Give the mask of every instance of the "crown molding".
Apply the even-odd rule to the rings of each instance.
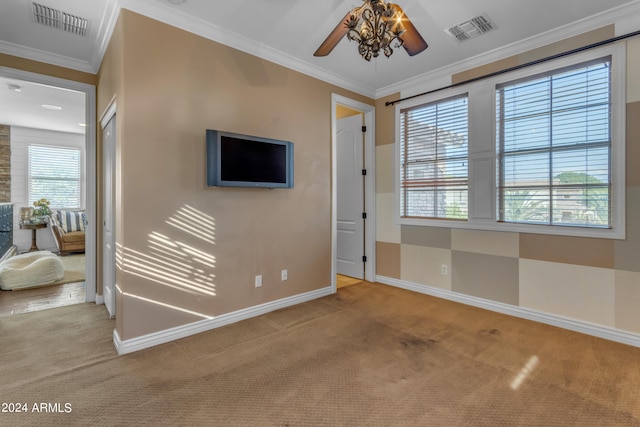
[[[321,69],[310,63],[249,39],[239,34],[228,31],[201,19],[187,14],[166,4],[151,0],[119,0],[120,7],[148,17],[216,42],[274,63],[309,76],[357,93],[372,98],[376,92],[375,88],[360,83],[343,77],[329,71]]]
[[[0,41],[0,53],[6,54],[58,66],[94,74],[95,72],[93,67],[89,62],[80,60],[73,58],[23,46],[4,41]]]
[[[6,54],[75,70],[95,74],[97,73],[116,24],[120,9],[118,0],[108,0],[104,11],[102,20],[99,25],[94,47],[94,53],[89,61],[84,61],[73,58],[3,41],[0,41],[0,53]]]
[[[504,46],[466,59],[376,90],[375,99],[381,98],[399,92],[405,96],[409,96],[423,91],[427,87],[435,87],[433,82],[449,78],[449,85],[451,75],[532,50],[609,25],[624,21],[628,23],[631,18],[640,19],[640,0],[582,19],[548,31]]]
[[[353,92],[375,99],[381,98],[399,92],[405,94],[420,92],[425,86],[433,86],[433,82],[449,79],[451,75],[511,56],[548,45],[595,29],[634,17],[640,17],[640,0],[606,11],[531,37],[420,75],[377,89],[343,77],[265,45],[260,44],[241,35],[221,28],[198,18],[194,18],[179,10],[154,0],[115,0],[118,4],[117,13],[121,7],[200,36],[299,72]]]
[[[97,73],[99,69],[114,31],[120,11],[120,5],[118,0],[108,0],[102,19],[98,28],[98,35],[97,35],[94,47],[94,53],[90,61],[95,73]]]
[[[7,54],[93,74],[97,73],[116,25],[120,10],[124,8],[186,31],[285,67],[344,89],[375,99],[381,98],[399,92],[405,96],[421,92],[426,87],[432,87],[435,83],[449,80],[451,75],[460,72],[544,46],[608,25],[624,22],[628,28],[631,23],[640,19],[640,0],[604,12],[502,47],[381,88],[375,88],[320,68],[308,62],[248,39],[242,35],[224,30],[201,19],[190,16],[178,9],[154,0],[109,0],[100,23],[92,57],[88,62],[2,41],[0,41],[0,53]]]

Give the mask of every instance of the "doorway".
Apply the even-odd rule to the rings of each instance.
[[[116,144],[116,105],[115,100],[106,111],[101,121],[103,152],[102,162],[103,166],[103,183],[102,187],[103,203],[103,254],[102,258],[103,262],[103,276],[102,276],[104,303],[111,318],[115,318],[116,314],[115,295],[115,279],[116,275],[115,268],[115,219],[113,214],[114,206],[114,187]]]
[[[358,280],[362,279],[370,281],[375,281],[375,128],[374,123],[375,107],[333,93],[332,98],[332,285],[334,292],[337,288],[338,274]]]
[[[87,226],[85,236],[85,265],[84,269],[85,287],[85,294],[83,299],[86,303],[96,301],[96,240],[95,236],[96,224],[96,195],[94,189],[96,184],[95,115],[95,87],[92,85],[4,67],[0,67],[0,77],[58,89],[62,92],[76,92],[84,94],[84,120],[85,130],[83,139],[85,152],[85,172],[83,178],[85,189],[85,212]]]
[[[366,251],[365,228],[367,224],[365,208],[365,188],[364,141],[364,134],[363,113],[338,105],[337,113],[336,144],[336,154],[337,232],[336,268],[338,275],[350,277],[356,279],[364,279],[364,269],[366,261]]]

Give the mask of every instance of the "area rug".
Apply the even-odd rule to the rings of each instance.
[[[48,286],[79,282],[85,281],[85,255],[82,254],[75,255],[61,256],[59,257],[63,263],[64,267],[64,275],[62,279],[48,285]]]

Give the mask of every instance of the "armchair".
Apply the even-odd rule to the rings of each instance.
[[[73,252],[80,252],[84,253],[85,249],[85,211],[59,210],[52,210],[49,219],[50,225],[56,244],[61,255],[67,254]]]

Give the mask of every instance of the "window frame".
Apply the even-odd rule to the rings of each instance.
[[[32,206],[32,184],[31,161],[31,147],[42,147],[51,149],[70,150],[76,150],[79,155],[79,173],[80,171],[78,182],[78,199],[79,205],[78,207],[74,207],[51,205],[50,209],[59,209],[78,210],[83,209],[85,201],[84,188],[84,152],[83,148],[70,145],[46,144],[31,143],[27,145],[26,162],[26,186],[27,190],[26,195],[26,201],[28,206]]]
[[[618,239],[624,239],[626,235],[625,222],[625,200],[626,90],[626,51],[624,42],[585,51],[470,83],[442,90],[396,105],[395,150],[394,168],[395,174],[395,223],[399,225],[411,225],[495,231]],[[611,56],[611,161],[610,165],[611,183],[611,228],[597,228],[569,225],[524,224],[499,222],[498,201],[499,171],[498,167],[496,101],[498,85],[569,67],[607,56]],[[399,153],[402,140],[400,133],[400,110],[447,99],[465,92],[469,94],[469,150],[468,219],[455,221],[423,218],[401,218],[400,213],[400,177],[401,169]]]
[[[400,109],[398,124],[399,128],[401,126],[402,114],[402,110],[413,110],[418,109],[423,106],[427,107],[460,99],[465,99],[467,104],[467,134],[469,134],[469,99],[467,91],[460,91],[445,98],[440,98],[433,102],[424,102],[409,106],[407,105]],[[403,172],[402,163],[402,144],[398,144],[398,167],[399,173],[398,177],[399,181],[399,201],[397,205],[401,216],[403,209],[401,206],[401,202],[403,198],[402,176]],[[404,219],[416,219],[420,220],[424,219],[431,220],[436,220],[449,222],[456,221],[466,221],[468,218],[468,211],[467,213],[467,218],[461,218],[429,217],[417,217],[411,216],[401,217]],[[468,164],[469,160],[468,156],[469,152],[468,146],[469,142],[467,137],[467,155],[464,160],[467,164],[466,184],[467,192],[468,192],[468,188],[469,168]],[[437,163],[437,160],[455,160],[456,155],[451,157],[434,159],[434,163]],[[434,145],[437,154],[439,146]],[[438,188],[434,187],[436,192]],[[406,200],[406,193],[404,197]]]
[[[610,228],[611,216],[610,182],[611,178],[611,57],[607,56],[591,61],[578,63],[570,67],[507,82],[496,87],[496,126],[500,131],[496,133],[498,175],[497,186],[498,220],[502,222],[525,224],[563,225],[592,228]],[[581,152],[588,152],[592,155],[604,149],[606,162],[602,161],[602,154],[591,159],[599,158],[600,162],[599,166],[606,167],[606,181],[602,184],[586,183],[582,191],[588,191],[593,188],[606,188],[607,200],[606,224],[595,224],[565,223],[557,218],[557,213],[564,209],[559,194],[570,192],[575,186],[555,182],[554,176],[557,164],[561,164],[563,157],[580,162]],[[599,100],[601,106],[606,105],[607,118],[606,138],[601,131],[599,141],[584,141],[569,144],[549,135],[563,134],[564,123],[560,117],[571,113],[585,114],[594,111],[584,105],[570,104],[567,109],[559,110],[553,104],[564,100],[562,81],[555,78],[564,76],[568,81],[575,82],[574,77],[567,76],[595,76],[602,75],[603,70],[606,74],[606,104]],[[514,108],[518,109],[530,99],[525,95],[512,97],[507,94],[511,91],[525,90],[534,87],[535,99],[542,104],[534,116],[543,127],[541,140],[534,138],[533,146],[522,145],[508,136],[508,128],[515,132],[531,126],[532,115],[521,115],[509,110]],[[546,220],[520,220],[508,218],[506,206],[510,199],[506,194],[512,191],[518,191],[523,189],[532,190],[543,207],[538,209]],[[542,158],[547,168],[543,179],[538,172],[536,179],[542,182],[528,182],[516,170],[523,167],[523,173],[531,175],[532,169],[526,169],[538,163],[543,168]],[[571,96],[589,97],[597,96],[604,84],[597,82],[594,91],[570,92]],[[507,163],[514,169],[512,178],[517,182],[507,183]],[[587,166],[596,166],[597,159],[585,164],[582,173],[586,173]],[[586,124],[588,120],[584,119],[580,124]],[[517,146],[508,146],[514,142]]]

